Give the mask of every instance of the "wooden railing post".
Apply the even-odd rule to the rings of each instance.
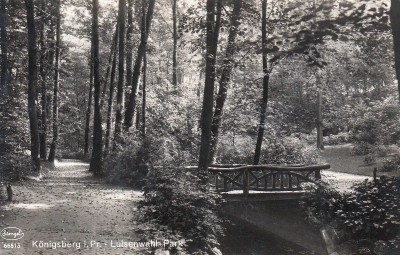
[[[247,197],[249,193],[249,172],[248,168],[246,168],[244,169],[243,178],[243,193],[245,197]]]
[[[321,174],[321,170],[319,169],[317,170],[315,170],[315,179],[317,180],[321,180],[322,179]]]

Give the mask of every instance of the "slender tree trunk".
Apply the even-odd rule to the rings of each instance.
[[[136,105],[136,96],[138,85],[140,75],[140,71],[144,52],[146,48],[147,44],[148,37],[150,32],[152,18],[154,12],[155,0],[150,0],[149,2],[148,9],[147,13],[142,21],[142,28],[141,41],[137,51],[137,56],[134,67],[133,71],[131,88],[131,93],[129,97],[129,101],[126,109],[125,116],[124,124],[127,131],[133,124],[133,120],[134,112]]]
[[[110,54],[108,59],[108,63],[105,77],[103,82],[103,86],[101,98],[100,103],[100,107],[103,108],[103,104],[105,99],[107,87],[107,85],[112,67],[113,61],[113,57],[115,53],[116,49],[117,39],[118,39],[117,35],[118,31],[118,26],[116,26],[115,33],[114,31],[112,42],[110,49]]]
[[[45,36],[46,4],[46,0],[42,0],[41,5],[41,18],[40,27],[40,49],[41,47],[40,56],[40,65],[41,87],[41,109],[40,136],[40,158],[44,160],[47,158],[47,117],[46,113],[47,105],[47,85],[46,87],[47,79],[47,65],[46,61],[47,47],[45,40]]]
[[[268,99],[269,95],[268,96],[269,90],[269,79],[270,77],[268,67],[267,43],[267,0],[262,0],[262,52],[263,74],[263,96],[261,104],[260,115],[260,122],[258,128],[258,133],[255,151],[254,159],[253,164],[258,165],[260,160],[262,143],[264,134],[265,123],[267,112]]]
[[[206,38],[206,60],[205,81],[203,99],[201,118],[201,140],[199,158],[199,173],[200,179],[207,175],[207,171],[209,164],[211,137],[211,128],[213,115],[214,87],[215,77],[216,49],[218,38],[218,32],[219,28],[218,19],[218,13],[220,13],[220,7],[222,7],[221,1],[218,0],[217,21],[215,21],[215,0],[207,0],[206,9],[207,7]]]
[[[36,36],[34,14],[34,7],[33,0],[25,0],[27,15],[28,41],[28,55],[29,61],[28,84],[28,109],[30,125],[31,145],[31,154],[33,170],[40,172],[41,168],[41,164],[39,156],[39,145],[40,147],[39,136],[38,123],[35,98],[36,94],[37,76],[37,67],[36,63],[37,59]]]
[[[93,147],[91,161],[89,170],[93,172],[95,176],[99,176],[103,175],[103,171],[102,167],[103,163],[103,138],[101,109],[100,108],[100,100],[101,88],[99,70],[99,36],[98,25],[99,5],[98,0],[93,0],[92,25],[93,56],[93,66],[94,88],[94,113],[93,136]]]
[[[5,4],[6,6],[6,0],[0,0],[0,22],[1,52],[1,58],[0,89],[0,93],[2,93],[6,94],[8,89],[8,82],[9,78],[8,67],[9,69],[8,62],[8,39],[6,27],[7,14]]]
[[[173,84],[175,87],[176,89],[177,85],[177,41],[178,37],[177,30],[177,0],[173,0],[173,43],[173,59],[172,57],[173,63],[173,68],[172,72],[173,76]]]
[[[136,130],[140,130],[141,114],[140,107],[138,106],[137,105],[136,110],[137,114],[136,115],[135,126]],[[141,95],[140,92],[139,94],[138,92],[140,98]]]
[[[91,53],[89,62],[90,70],[88,99],[87,105],[85,124],[85,136],[84,153],[86,156],[89,152],[90,142],[90,127],[91,109],[93,98],[94,77],[93,72],[93,42],[91,45]]]
[[[322,98],[321,93],[322,92],[318,91],[317,96],[317,148],[320,149],[324,149],[323,143],[322,120]]]
[[[126,15],[125,11],[126,7],[126,0],[119,0],[118,26],[119,27],[118,31],[119,39],[119,50],[118,73],[117,99],[115,131],[114,148],[116,144],[121,142],[122,124],[123,113],[124,107],[124,97],[125,75],[125,40],[126,36],[125,27],[125,19]]]
[[[394,46],[395,64],[396,76],[398,83],[398,91],[399,95],[398,96],[400,102],[400,0],[391,0],[390,16],[390,20],[392,29],[393,40]]]
[[[142,94],[142,121],[141,132],[143,137],[147,136],[146,135],[146,98],[147,74],[147,52],[145,49],[145,52],[143,56],[143,71],[142,69],[143,75],[142,82],[143,86]]]
[[[57,147],[58,139],[58,101],[59,81],[60,61],[61,33],[60,29],[61,23],[60,16],[61,0],[57,0],[56,15],[56,46],[55,59],[54,82],[53,105],[53,137],[48,159],[50,162],[54,162]]]
[[[8,40],[6,28],[7,12],[6,13],[5,2],[7,0],[0,0],[0,42],[1,46],[0,46],[2,54],[1,55],[1,59],[0,82],[0,110],[2,110],[6,107],[7,103],[6,104],[8,93]],[[7,125],[6,121],[1,120],[0,123],[0,158],[7,154],[10,150],[10,146],[6,141],[6,135]],[[0,175],[5,178],[5,169],[1,168],[0,171]]]
[[[113,56],[111,73],[109,89],[108,107],[107,110],[107,126],[106,133],[105,154],[106,156],[108,152],[110,147],[111,139],[111,132],[112,118],[113,100],[115,87],[114,83],[115,81],[116,65],[117,57],[117,53],[118,52],[114,51],[114,56]]]
[[[125,101],[128,101],[128,99],[130,88],[132,81],[132,77],[133,55],[133,38],[132,38],[134,26],[133,23],[133,12],[134,0],[128,0],[127,22],[126,41],[126,75],[125,96]]]
[[[219,84],[219,90],[217,95],[215,109],[212,124],[211,130],[212,136],[209,162],[212,163],[213,161],[217,146],[218,140],[219,130],[221,123],[223,112],[224,103],[225,103],[227,95],[228,85],[230,81],[232,69],[233,69],[233,58],[235,51],[235,42],[239,25],[240,16],[242,5],[242,0],[238,0],[234,2],[234,7],[231,18],[231,24],[228,37],[228,42],[226,50],[225,57],[223,61],[221,76]]]

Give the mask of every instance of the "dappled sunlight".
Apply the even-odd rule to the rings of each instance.
[[[372,177],[361,175],[357,175],[345,173],[337,172],[327,170],[323,170],[325,171],[322,171],[322,180],[326,181],[330,183],[341,192],[349,192],[351,191],[351,187],[356,183],[358,183],[362,182],[366,180],[372,180]]]
[[[11,204],[9,205],[4,209],[9,210],[14,208],[23,209],[33,210],[44,209],[49,209],[53,207],[55,205],[40,203],[31,204],[25,203],[19,203],[17,204]]]
[[[78,166],[82,166],[86,167],[89,166],[89,163],[81,162],[83,161],[71,160],[65,160],[65,159],[61,161],[57,160],[55,160],[54,163],[55,167],[70,167],[74,166],[74,167]]]

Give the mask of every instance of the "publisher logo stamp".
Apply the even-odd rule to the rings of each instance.
[[[0,233],[1,238],[2,238],[9,241],[14,240],[18,240],[22,238],[23,238],[24,234],[21,229],[20,229],[16,227],[5,227],[7,228],[2,229]]]

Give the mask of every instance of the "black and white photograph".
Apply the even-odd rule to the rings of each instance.
[[[0,0],[0,255],[400,255],[400,0]]]

